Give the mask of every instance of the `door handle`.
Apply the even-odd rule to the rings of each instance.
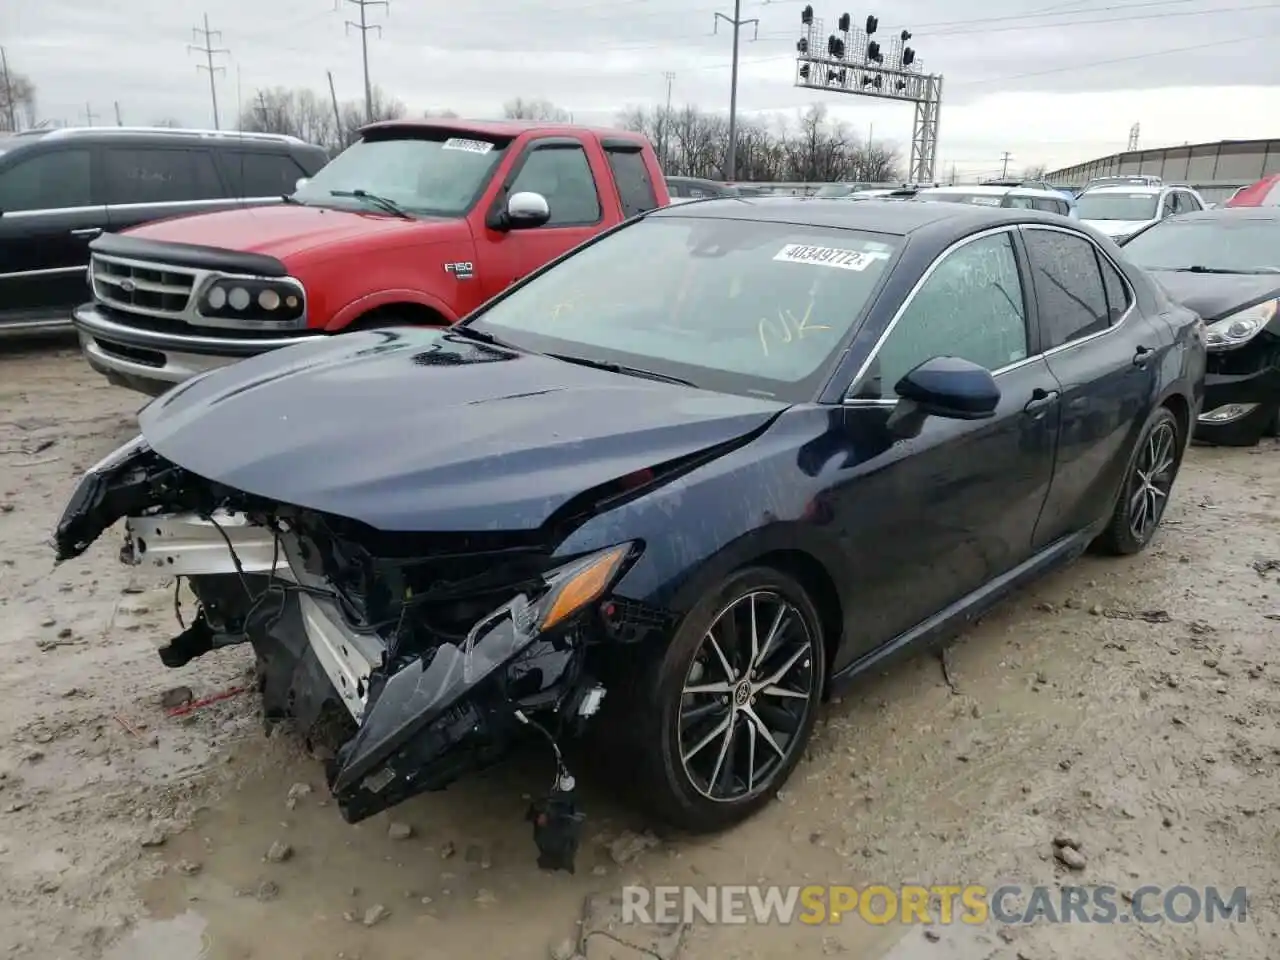
[[[1025,413],[1034,414],[1042,412],[1059,400],[1059,391],[1047,391],[1041,388],[1036,388],[1033,392],[1031,398],[1023,408]]]
[[[1132,363],[1134,367],[1141,368],[1146,366],[1154,356],[1154,350],[1145,346],[1139,345],[1136,350],[1132,359]]]
[[[91,239],[100,235],[104,231],[99,227],[74,229],[69,232],[71,236],[79,238],[87,238]]]

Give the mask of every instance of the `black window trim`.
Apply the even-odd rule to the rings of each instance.
[[[996,378],[1024,366],[1111,334],[1125,324],[1138,304],[1137,293],[1124,271],[1108,253],[1084,233],[1066,227],[1034,223],[1015,223],[987,229],[959,239],[938,254],[908,292],[851,380],[842,401],[843,406],[895,407],[899,401],[891,398],[870,399],[850,397],[875,360],[881,348],[920,290],[936,269],[951,253],[972,242],[1003,232],[1012,234],[1011,240],[1019,265],[1020,281],[1023,285],[1024,309],[1028,323],[1034,322],[1037,328],[1028,332],[1029,344],[1034,351],[1026,357],[992,371],[992,376]],[[1028,303],[1030,274],[1026,251],[1021,241],[1024,232],[1038,230],[1062,233],[1086,241],[1094,250],[1096,256],[1106,259],[1119,275],[1129,297],[1129,307],[1122,316],[1106,328],[1046,350],[1040,350],[1038,302]]]
[[[536,228],[536,231],[586,227],[599,225],[605,221],[605,208],[596,171],[586,142],[575,137],[561,136],[548,136],[528,141],[508,172],[490,210],[490,216],[500,213],[504,209],[511,190],[534,151],[576,149],[583,152],[596,196],[600,216],[593,220],[564,223],[548,223]]]

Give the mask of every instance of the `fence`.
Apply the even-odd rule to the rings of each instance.
[[[1197,189],[1209,202],[1221,202],[1237,189],[1272,174],[1280,174],[1280,140],[1262,140],[1222,141],[1156,149],[1124,152],[1054,171],[1045,176],[1049,182],[1060,185],[1080,186],[1095,177],[1141,174],[1158,176],[1166,182],[1185,183]]]

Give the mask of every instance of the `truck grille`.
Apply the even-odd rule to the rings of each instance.
[[[93,254],[91,268],[91,282],[95,297],[107,306],[124,311],[164,318],[182,318],[188,307],[197,276],[196,272],[159,264],[153,264]]]

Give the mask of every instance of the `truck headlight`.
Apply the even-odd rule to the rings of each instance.
[[[1206,325],[1206,345],[1209,350],[1220,351],[1234,349],[1248,342],[1262,330],[1276,315],[1279,301],[1271,300],[1236,312]]]
[[[305,317],[305,294],[301,283],[290,278],[249,278],[229,277],[214,280],[202,290],[197,306],[198,314],[211,318],[253,320],[271,323],[295,323]]]

